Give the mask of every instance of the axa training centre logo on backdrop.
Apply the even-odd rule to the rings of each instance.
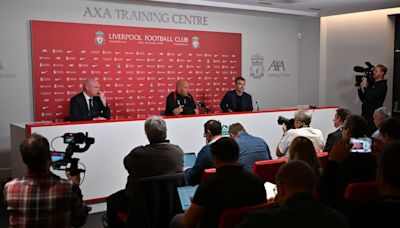
[[[95,33],[95,43],[98,45],[104,45],[105,43],[105,41],[104,32],[98,31],[96,32]]]
[[[265,58],[261,55],[257,53],[256,54],[252,56],[250,60],[251,60],[250,75],[252,77],[255,79],[259,79],[264,76],[264,74],[265,70],[263,65],[264,59]]]
[[[201,39],[197,36],[193,36],[192,39],[192,47],[196,49],[200,47],[200,44],[199,39]]]

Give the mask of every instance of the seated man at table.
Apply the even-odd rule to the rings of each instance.
[[[253,111],[252,99],[251,95],[245,92],[244,93],[246,81],[243,77],[237,77],[235,80],[235,89],[230,91],[226,93],[220,103],[220,105],[222,112],[234,112],[249,111]]]
[[[194,114],[198,114],[199,112],[198,107],[197,107],[193,97],[189,92],[189,83],[185,80],[178,80],[176,84],[176,91],[172,92],[167,96],[166,103],[166,107],[165,114],[166,116],[170,116],[174,115],[176,116],[181,115]]]
[[[71,98],[70,103],[70,115],[67,120],[76,121],[95,120],[99,120],[110,119],[110,110],[107,104],[106,97],[104,92],[100,91],[100,86],[98,82],[94,79],[86,79],[82,85],[83,91]]]
[[[322,133],[320,130],[310,127],[312,116],[312,112],[313,111],[309,110],[302,109],[295,112],[294,117],[294,125],[295,129],[287,129],[284,124],[283,127],[284,134],[276,149],[276,155],[279,157],[284,157],[282,156],[288,157],[289,153],[288,154],[289,147],[293,139],[299,136],[304,136],[312,141],[316,152],[321,152],[324,148],[324,138]]]
[[[51,161],[51,154],[48,140],[42,136],[37,134],[32,134],[21,143],[20,148],[22,159],[28,169],[27,175],[23,177],[14,179],[6,184],[4,191],[5,206],[9,214],[9,227],[38,227],[43,228],[50,227],[76,227],[81,226],[85,223],[88,211],[82,199],[81,191],[79,188],[80,180],[79,175],[72,176],[67,173],[68,180],[62,179],[54,174],[50,171]]]
[[[202,174],[205,169],[214,167],[211,157],[211,150],[210,145],[222,137],[221,133],[222,129],[221,123],[215,120],[208,120],[204,125],[204,136],[206,139],[206,145],[202,147],[202,148],[198,154],[195,163],[193,167],[185,170],[185,174],[188,181],[190,185],[196,185],[200,183]]]
[[[130,199],[132,199],[135,192],[137,182],[140,178],[180,172],[183,170],[183,150],[177,145],[171,144],[166,138],[167,134],[166,123],[162,118],[155,116],[148,118],[145,122],[145,132],[150,144],[143,146],[139,146],[135,148],[125,157],[123,162],[125,167],[129,174],[125,189],[119,191],[111,195],[107,199],[107,210],[108,224],[110,228],[117,227],[126,227],[118,218],[116,214],[117,211],[123,211],[127,212]]]
[[[239,123],[236,123],[229,126],[229,133],[231,137],[235,139],[238,144],[240,149],[238,163],[243,166],[246,171],[252,172],[252,166],[256,161],[265,160],[270,160],[272,159],[269,148],[266,142],[261,138],[253,136],[247,133],[243,126]]]

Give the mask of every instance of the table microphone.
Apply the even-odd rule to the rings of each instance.
[[[259,109],[259,105],[258,101],[255,101],[255,102],[257,106],[257,111],[261,110]]]

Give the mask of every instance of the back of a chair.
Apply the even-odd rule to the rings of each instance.
[[[168,227],[171,220],[174,215],[183,212],[178,195],[177,188],[178,187],[187,185],[184,173],[176,173],[174,174],[169,174],[143,178],[139,179],[133,199],[130,203],[127,223],[127,227],[153,228],[160,227]]]
[[[275,183],[275,176],[277,172],[281,165],[283,165],[286,161],[286,159],[282,158],[279,159],[269,160],[258,161],[254,163],[252,168],[254,173],[258,175],[264,182],[270,182]]]
[[[328,160],[329,156],[329,153],[327,152],[319,152],[318,154],[317,152],[317,157],[319,158],[321,166],[321,168],[325,170]]]
[[[347,200],[361,201],[364,200],[371,200],[378,199],[379,197],[379,192],[377,184],[375,181],[370,181],[372,182],[367,182],[351,183],[347,185],[344,195],[344,198]]]
[[[219,223],[219,228],[232,228],[239,224],[247,215],[248,214],[254,211],[265,209],[273,208],[277,206],[277,204],[275,203],[266,203],[268,202],[260,204],[257,205],[239,208],[237,208],[227,209],[222,212]]]
[[[204,169],[202,174],[201,181],[202,182],[204,181],[211,176],[213,176],[216,172],[216,168],[211,168],[207,169]]]

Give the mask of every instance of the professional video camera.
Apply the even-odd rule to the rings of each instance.
[[[355,80],[356,78],[356,82],[355,86],[360,86],[361,82],[362,82],[362,78],[365,77],[367,78],[368,84],[372,84],[374,81],[373,75],[374,65],[373,65],[368,61],[364,63],[368,66],[366,68],[359,66],[354,66],[354,70],[355,72],[364,73],[364,75],[356,75]]]
[[[52,155],[52,168],[56,170],[64,170],[69,172],[71,176],[75,176],[82,172],[85,172],[85,170],[78,168],[78,164],[79,160],[78,158],[73,158],[72,156],[74,152],[79,152],[81,153],[87,151],[91,145],[95,142],[94,138],[88,137],[88,133],[85,134],[81,132],[77,133],[65,133],[62,137],[65,144],[68,144],[65,153],[57,153],[56,157],[60,159],[54,159]],[[85,144],[84,147],[80,147],[79,144]]]
[[[288,119],[282,116],[279,116],[277,121],[279,125],[283,125],[284,124],[286,125],[286,129],[288,130],[296,128],[294,126],[294,118],[290,119]]]

